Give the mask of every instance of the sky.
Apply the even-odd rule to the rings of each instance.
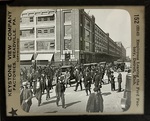
[[[121,41],[123,45],[126,49],[126,56],[129,56],[131,59],[131,21],[129,13],[125,10],[119,9],[83,9],[90,15],[94,15],[95,17],[95,21],[98,26],[106,33],[109,33],[110,38],[114,41]]]

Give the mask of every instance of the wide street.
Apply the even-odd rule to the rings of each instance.
[[[50,95],[51,97],[47,102],[46,98],[46,94],[43,94],[42,98],[42,102],[40,106],[38,108],[38,102],[36,98],[34,97],[32,100],[32,105],[30,111],[30,112],[35,113],[60,113],[71,114],[75,114],[80,113],[78,114],[86,113],[86,107],[87,101],[89,96],[86,96],[83,83],[82,82],[83,89],[81,92],[80,87],[79,85],[77,92],[74,91],[75,87],[75,84],[73,84],[71,88],[69,85],[67,89],[66,87],[65,95],[65,99],[66,107],[64,110],[61,105],[61,101],[60,100],[59,105],[61,106],[57,107],[56,102],[55,85],[53,88],[50,92]],[[108,113],[108,114],[112,113],[116,113],[123,112],[123,111],[121,108],[121,99],[123,96],[123,89],[125,89],[125,81],[127,72],[122,72],[123,81],[122,84],[122,92],[112,91],[111,90],[111,85],[106,83],[102,85],[101,91],[104,102],[104,112],[102,113]],[[114,76],[116,77],[115,80],[115,84],[117,90],[118,88],[117,77],[117,73],[115,71]],[[91,90],[93,92],[94,85],[92,83]],[[107,77],[105,74],[104,78],[107,83],[107,78]]]

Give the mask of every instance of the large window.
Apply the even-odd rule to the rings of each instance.
[[[89,51],[90,50],[90,46],[89,42],[85,42],[85,51]]]
[[[54,24],[55,16],[56,15],[52,14],[48,16],[41,16],[37,17],[37,25],[41,25],[39,24],[43,25],[46,24],[47,25],[51,23],[52,24]]]
[[[23,51],[34,51],[34,41],[20,41],[20,50]]]
[[[55,17],[54,18],[54,14],[50,16],[46,16],[38,17],[37,21],[40,22],[46,21],[44,22],[49,21],[54,21]]]
[[[73,40],[69,39],[65,39],[64,42],[64,50],[71,50],[71,41]]]
[[[64,21],[66,22],[70,22],[71,20],[71,12],[65,12],[64,15]]]
[[[33,22],[34,21],[32,16],[31,18],[30,16],[30,22]]]
[[[54,37],[55,35],[55,28],[53,27],[49,28],[38,28],[37,31],[37,37]]]
[[[52,41],[37,41],[37,51],[51,51],[49,50],[54,51],[55,47],[55,41],[54,40]]]
[[[90,32],[89,31],[85,29],[85,39],[86,41],[90,41]]]
[[[35,37],[34,36],[34,29],[28,29],[26,30],[20,30],[20,37],[29,38]]]
[[[85,18],[85,27],[89,29],[90,29],[90,21],[89,20]]]
[[[65,36],[71,36],[71,31],[72,29],[70,25],[66,25],[68,26],[64,26],[65,32]]]

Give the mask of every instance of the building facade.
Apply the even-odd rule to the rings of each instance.
[[[120,55],[119,53],[120,56],[120,59],[125,60],[126,58],[126,50],[122,43],[120,42],[116,42],[117,46],[120,48],[119,51]]]
[[[21,14],[20,23],[20,58],[21,64],[26,63],[35,62],[38,64],[42,64],[55,63],[56,65],[62,63],[62,64],[79,63],[85,63],[105,61],[109,60],[112,58],[117,59],[123,56],[126,56],[126,51],[123,46],[116,43],[109,37],[109,34],[104,32],[95,22],[95,17],[89,15],[82,9],[54,9],[56,10],[48,9],[33,9],[31,10],[26,10]]]

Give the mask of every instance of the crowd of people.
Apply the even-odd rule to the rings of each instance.
[[[75,85],[76,85],[74,90],[75,92],[77,91],[79,86],[80,86],[80,90],[83,90],[83,84],[85,89],[85,94],[89,97],[86,109],[87,112],[103,112],[103,99],[101,93],[101,89],[103,84],[105,83],[103,79],[104,77],[105,72],[108,78],[108,81],[111,85],[111,90],[114,91],[116,90],[115,83],[114,71],[113,71],[112,67],[109,67],[105,64],[104,66],[98,65],[95,66],[85,67],[82,65],[78,65],[73,67],[73,72],[71,75],[70,69],[66,69],[66,70],[65,74],[62,74],[62,72],[61,67],[55,68],[54,67],[50,65],[43,67],[40,66],[35,69],[35,68],[31,66],[29,70],[25,67],[21,69],[20,73],[21,81],[20,102],[23,109],[28,113],[32,104],[32,99],[34,95],[37,98],[38,106],[40,106],[42,102],[42,97],[46,90],[46,100],[49,100],[51,96],[50,95],[50,90],[53,89],[53,80],[54,82],[55,80],[56,84],[55,90],[57,99],[56,100],[56,105],[59,106],[59,102],[61,98],[62,106],[62,108],[66,108],[65,103],[65,96],[64,94],[68,85],[72,86],[71,79],[70,77],[73,75],[75,81]],[[120,92],[121,91],[122,75],[119,70],[118,79],[118,92]],[[93,88],[94,93],[91,93],[91,87],[92,83],[94,86],[94,90]],[[97,105],[94,109],[93,104],[93,103],[96,104]]]

